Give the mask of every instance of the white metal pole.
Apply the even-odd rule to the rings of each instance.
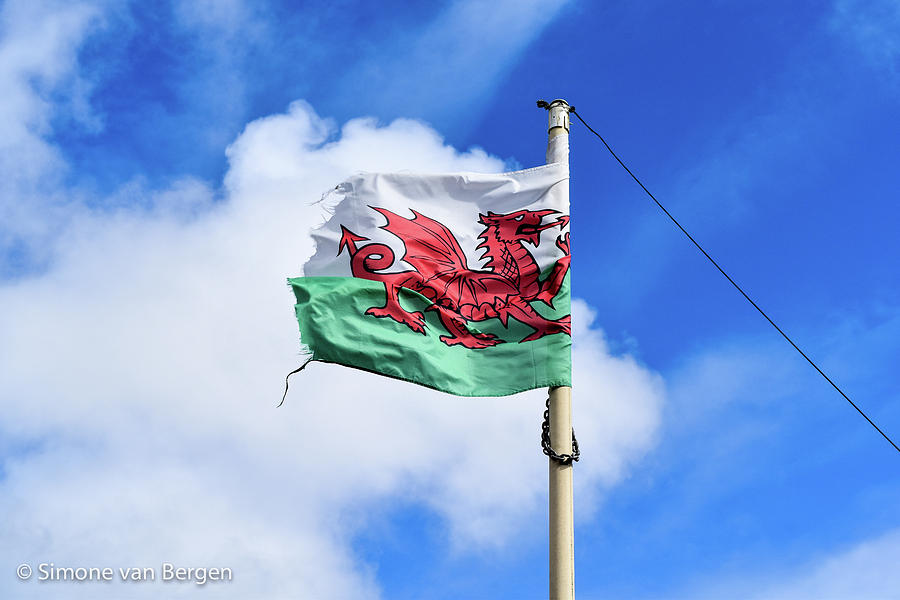
[[[572,463],[563,464],[549,457],[549,600],[574,600],[574,533],[573,510],[573,474]],[[551,447],[558,454],[573,454],[571,387],[554,387],[549,390],[550,438]],[[548,163],[563,162],[568,165],[569,104],[564,100],[554,100],[549,107],[548,145],[546,159]]]

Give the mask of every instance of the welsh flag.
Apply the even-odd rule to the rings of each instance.
[[[317,248],[303,269],[303,276],[288,280],[295,294],[301,340],[313,360],[341,364],[464,396],[502,396],[536,388],[571,385],[571,331],[570,327],[568,166],[559,162],[526,170],[500,174],[359,174],[338,185],[325,199],[331,202],[331,217],[313,233]]]

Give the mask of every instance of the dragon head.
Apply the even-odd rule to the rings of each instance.
[[[528,241],[535,247],[539,246],[541,231],[556,226],[564,226],[568,221],[568,216],[561,216],[556,220],[542,225],[541,222],[546,215],[559,214],[557,210],[543,210],[537,211],[522,210],[511,213],[505,214],[497,214],[489,211],[487,215],[480,214],[480,222],[489,228],[483,233],[491,232],[499,241],[510,243],[518,241]]]

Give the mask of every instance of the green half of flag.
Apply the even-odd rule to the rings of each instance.
[[[339,364],[411,382],[460,396],[503,396],[537,388],[571,385],[571,337],[566,333],[555,333],[522,342],[536,330],[510,316],[505,326],[498,318],[466,321],[465,327],[473,334],[486,334],[504,342],[486,348],[468,348],[461,345],[449,345],[440,339],[449,333],[429,299],[407,288],[399,288],[398,301],[407,313],[421,313],[424,318],[424,335],[388,317],[377,317],[366,313],[370,308],[386,306],[386,289],[383,283],[355,277],[300,277],[288,279],[296,298],[295,312],[300,326],[301,340],[311,352],[312,360]],[[566,319],[570,313],[569,279],[568,274],[551,307],[539,300],[528,304],[546,320]]]

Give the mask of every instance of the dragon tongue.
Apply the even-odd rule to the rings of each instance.
[[[541,225],[537,225],[533,228],[536,233],[556,226],[560,224],[558,220]]]

